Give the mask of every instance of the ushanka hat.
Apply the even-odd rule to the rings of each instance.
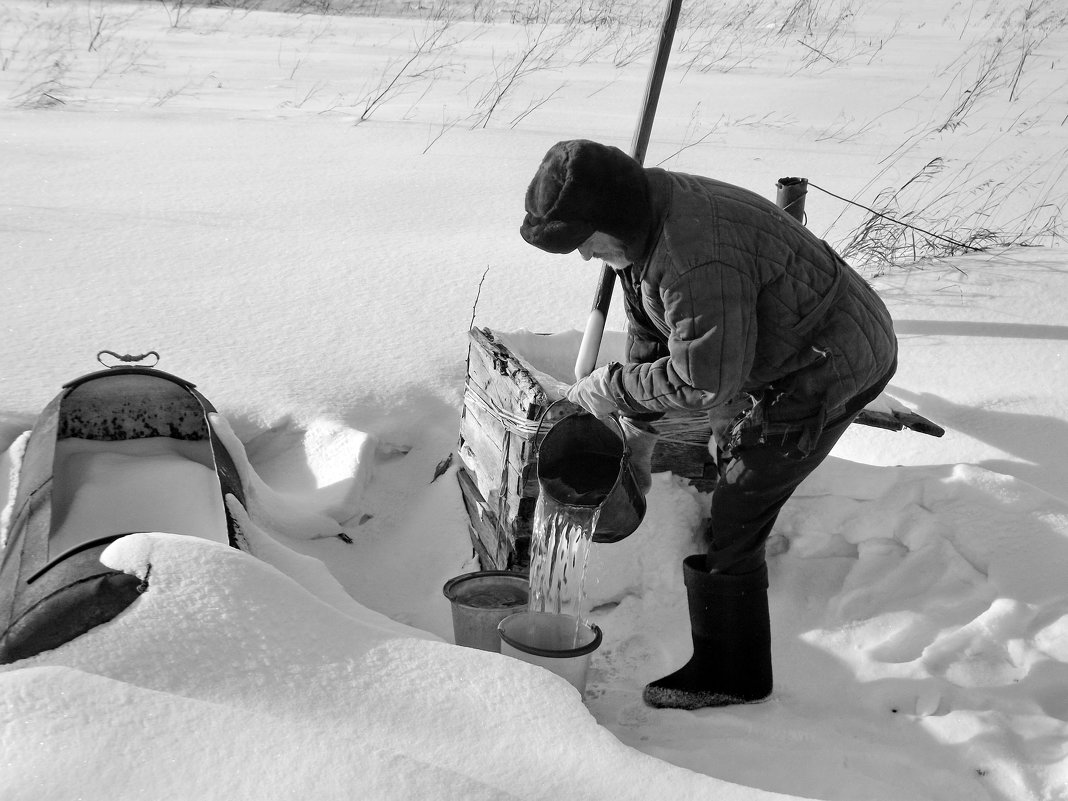
[[[643,235],[647,224],[648,186],[643,167],[638,162],[617,148],[586,140],[569,140],[556,143],[546,154],[527,190],[525,198],[526,215],[520,229],[525,241],[550,253],[570,253],[596,231],[610,235],[629,245]]]

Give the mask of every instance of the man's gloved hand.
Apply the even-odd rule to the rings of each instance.
[[[569,387],[566,394],[568,400],[582,407],[598,418],[605,418],[618,411],[618,407],[608,391],[608,374],[610,365],[605,365],[595,370]]]

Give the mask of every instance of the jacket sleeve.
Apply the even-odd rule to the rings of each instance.
[[[754,362],[757,330],[757,287],[750,277],[736,268],[717,262],[710,262],[690,269],[660,291],[670,332],[667,345],[668,354],[649,363],[621,365],[610,372],[609,386],[621,409],[636,412],[662,412],[674,410],[707,410],[726,403],[741,392]]]

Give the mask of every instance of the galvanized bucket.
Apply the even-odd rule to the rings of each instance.
[[[501,620],[514,613],[526,609],[529,595],[529,579],[526,573],[490,570],[472,572],[452,578],[443,586],[443,593],[451,605],[455,644],[488,651],[500,652],[500,638],[496,629]]]
[[[646,512],[646,500],[632,464],[632,453],[624,429],[616,418],[610,418],[612,426],[588,413],[581,411],[558,420],[538,443],[536,452],[539,489],[559,505],[601,509],[593,533],[593,541],[600,543],[616,542],[630,535],[641,523]],[[541,419],[545,419],[552,404]]]

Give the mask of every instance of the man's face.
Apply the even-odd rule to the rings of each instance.
[[[630,260],[626,257],[623,243],[617,239],[601,232],[596,232],[578,246],[578,250],[583,260],[588,261],[592,259],[602,260],[617,269],[622,269],[630,264]]]

